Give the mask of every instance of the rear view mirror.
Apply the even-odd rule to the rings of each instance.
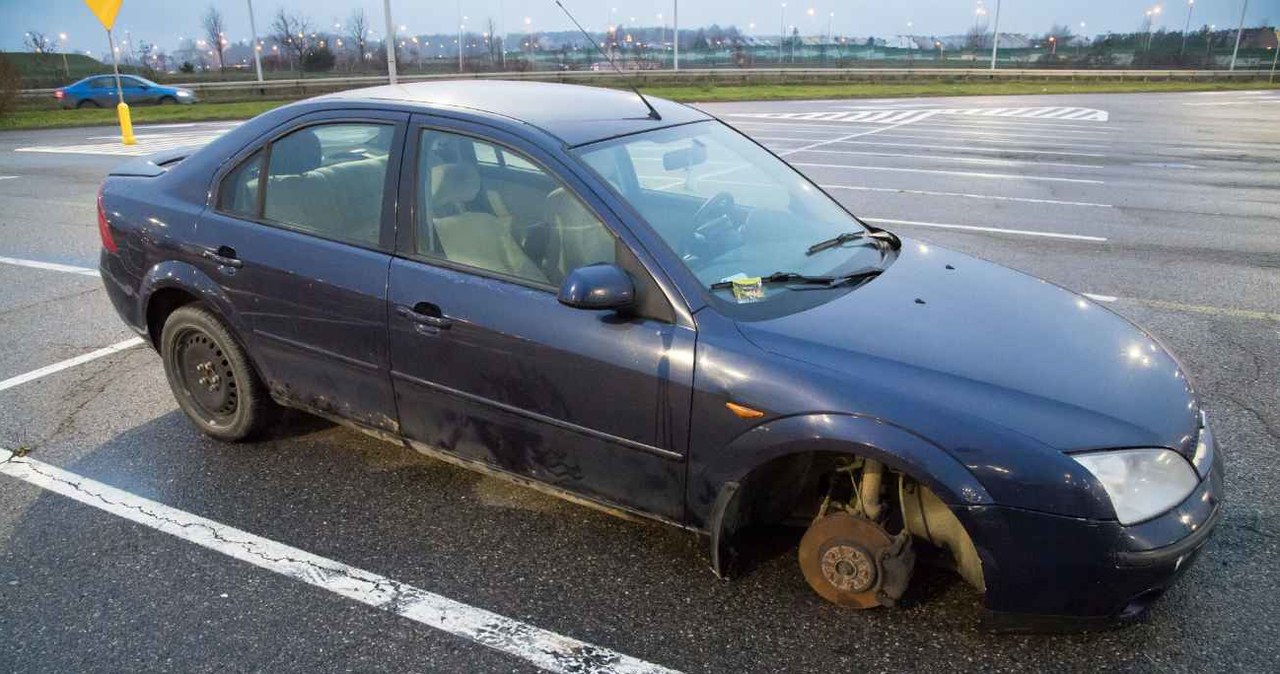
[[[560,303],[570,307],[584,309],[623,309],[629,307],[635,300],[634,284],[626,272],[616,265],[602,263],[578,268],[570,272],[565,278],[560,287],[557,298]]]
[[[690,168],[703,163],[707,160],[707,153],[705,145],[695,140],[689,147],[670,151],[663,154],[663,168],[667,171],[671,171]]]

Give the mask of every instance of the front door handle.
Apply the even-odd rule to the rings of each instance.
[[[243,267],[243,262],[238,258],[235,250],[228,246],[222,246],[215,248],[206,248],[201,250],[201,256],[212,261],[220,266],[238,268]]]
[[[427,302],[419,302],[412,307],[401,305],[396,306],[397,314],[423,326],[439,329],[448,329],[452,324],[452,319],[444,316],[437,305]]]

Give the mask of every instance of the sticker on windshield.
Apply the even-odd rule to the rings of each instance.
[[[764,299],[763,283],[761,277],[740,277],[732,279],[732,292],[735,299],[738,303],[747,303],[759,301]]]

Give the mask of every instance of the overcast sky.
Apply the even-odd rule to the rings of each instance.
[[[779,0],[685,0],[679,3],[681,27],[731,23],[745,30],[754,21],[755,33],[777,35],[782,19],[807,34],[825,34],[829,17],[837,34],[882,36],[903,33],[938,35],[963,33],[974,24],[976,0],[789,0],[784,11]],[[412,34],[456,31],[460,12],[468,17],[467,28],[482,31],[486,18],[502,19],[508,32],[522,32],[526,16],[535,30],[567,29],[571,26],[552,0],[391,0],[396,25],[405,25]],[[1054,23],[1071,25],[1078,33],[1083,20],[1086,34],[1135,31],[1154,2],[1134,0],[1002,0],[1001,31],[1043,33]],[[0,0],[0,50],[21,50],[24,31],[67,32],[69,49],[97,54],[107,52],[105,35],[81,0]],[[124,0],[115,30],[172,50],[181,38],[199,33],[199,17],[210,3],[197,0]],[[655,25],[672,22],[672,0],[564,0],[588,29],[599,30],[608,23]],[[265,33],[278,6],[305,12],[316,28],[345,21],[355,7],[364,7],[375,29],[383,31],[381,0],[258,0],[254,2],[259,34]],[[1234,27],[1239,21],[1242,0],[1196,0],[1191,25],[1216,24],[1219,28]],[[250,37],[246,0],[215,0],[226,17],[228,37],[236,42]],[[1280,22],[1280,0],[1250,0],[1246,25]],[[1187,0],[1165,1],[1158,26],[1180,31],[1186,18]],[[989,14],[994,14],[996,0],[983,0]]]

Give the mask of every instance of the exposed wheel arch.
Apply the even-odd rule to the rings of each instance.
[[[159,289],[152,293],[148,299],[146,307],[146,323],[149,340],[153,346],[159,349],[161,335],[166,321],[173,311],[185,305],[199,302],[197,297],[184,289],[175,287],[168,287]]]

